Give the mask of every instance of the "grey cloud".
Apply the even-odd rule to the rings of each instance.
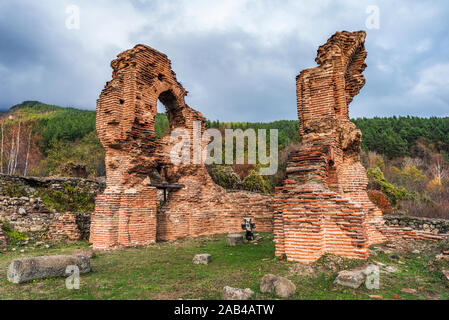
[[[247,1],[244,6],[234,0],[225,3],[233,8],[227,11],[224,2],[196,1],[75,1],[4,1],[0,7],[0,107],[7,108],[24,100],[40,100],[47,103],[93,109],[101,89],[111,76],[110,61],[120,52],[138,43],[144,43],[166,53],[172,61],[177,76],[189,92],[187,102],[210,119],[226,121],[266,121],[296,118],[295,76],[303,69],[315,66],[314,60],[317,47],[336,31],[365,29],[366,5],[376,3],[380,9],[381,25],[379,30],[369,30],[366,44],[368,52],[366,76],[367,84],[351,105],[351,116],[426,115],[449,116],[448,87],[438,86],[444,92],[436,96],[430,90],[413,91],[436,66],[449,64],[449,39],[446,35],[449,4],[443,1],[422,2],[416,1],[341,1],[338,5],[331,1],[311,2],[283,1]],[[72,3],[81,7],[81,31],[70,31],[64,28],[65,6]],[[210,11],[202,12],[204,19],[194,13],[207,5]]]

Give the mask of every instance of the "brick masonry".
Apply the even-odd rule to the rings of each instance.
[[[390,227],[385,224],[381,211],[370,201],[366,190],[368,182],[365,170],[360,162],[361,133],[349,119],[348,105],[366,83],[362,73],[366,67],[365,32],[337,32],[323,46],[319,47],[316,60],[318,67],[302,71],[297,78],[297,103],[302,145],[290,155],[287,167],[287,176],[282,187],[276,188],[274,222],[274,234],[277,256],[285,255],[288,260],[308,263],[314,261],[327,252],[350,258],[365,259],[369,256],[368,245],[401,238],[435,240],[442,239],[441,235],[399,227]]]
[[[168,135],[160,140],[155,134],[155,120],[158,100],[164,104],[169,121],[171,130],[182,129],[186,131],[191,139],[199,132],[194,132],[193,121],[201,121],[201,131],[205,131],[205,120],[201,113],[189,107],[184,100],[187,92],[177,80],[166,55],[145,45],[139,45],[120,54],[111,64],[113,69],[112,80],[107,83],[97,102],[97,129],[98,135],[106,151],[106,191],[97,197],[95,211],[91,218],[90,241],[96,249],[107,249],[125,246],[145,245],[152,244],[159,240],[172,240],[182,237],[239,231],[244,217],[253,217],[259,231],[272,231],[272,197],[246,192],[227,192],[213,182],[203,164],[188,164],[172,165],[169,154],[174,144]],[[171,184],[183,184],[185,188],[170,191],[166,202],[160,207],[156,188],[153,185],[155,175],[162,175]]]
[[[124,246],[146,245],[186,237],[239,231],[243,217],[252,217],[259,231],[274,231],[277,256],[284,255],[290,260],[311,263],[327,252],[350,258],[367,259],[369,245],[395,239],[415,239],[438,240],[444,236],[405,227],[391,227],[386,225],[381,212],[369,199],[366,189],[368,182],[365,170],[360,162],[361,133],[349,119],[348,105],[366,83],[362,73],[366,67],[365,32],[338,32],[319,48],[316,60],[318,67],[302,71],[297,78],[298,113],[302,145],[289,156],[287,176],[282,187],[277,188],[275,197],[245,192],[227,192],[212,181],[203,164],[172,164],[168,155],[174,144],[169,135],[161,139],[155,135],[154,119],[157,113],[157,100],[165,105],[171,130],[184,129],[191,139],[199,132],[194,132],[193,120],[201,121],[201,132],[205,130],[204,117],[185,103],[187,92],[177,80],[167,56],[147,46],[139,45],[120,54],[111,64],[113,69],[112,80],[107,83],[97,102],[97,133],[106,151],[106,190],[97,197],[95,211],[91,218],[90,241],[96,249],[109,249]],[[184,188],[169,192],[167,201],[160,206],[157,189],[153,185],[156,175],[163,176],[169,184],[183,184]]]

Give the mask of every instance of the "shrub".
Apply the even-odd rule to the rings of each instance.
[[[226,189],[240,189],[241,180],[240,180],[239,176],[235,173],[231,167],[223,165],[215,165],[215,164],[207,167],[209,174],[214,182],[220,186]]]
[[[398,187],[387,181],[382,171],[378,168],[371,168],[367,170],[368,177],[370,180],[369,186],[371,189],[380,190],[387,196],[393,208],[396,208],[400,200],[411,199],[415,198],[415,194],[410,192],[403,187]]]
[[[8,181],[4,181],[1,183],[1,187],[3,195],[12,198],[17,197],[27,196],[27,193],[24,187],[18,184],[9,182]]]
[[[274,189],[273,185],[270,181],[259,174],[258,171],[259,166],[254,166],[257,168],[250,170],[250,171],[243,181],[239,177],[230,166],[220,165],[212,165],[208,167],[208,171],[213,181],[224,188],[230,190],[245,190],[254,192],[258,192],[266,194],[273,193]]]
[[[3,230],[6,234],[10,245],[16,245],[28,239],[29,239],[29,235],[27,233],[23,233],[15,230],[12,227],[6,220],[2,220],[2,228]]]
[[[265,194],[268,194],[273,192],[273,188],[270,182],[260,175],[256,170],[252,170],[249,174],[244,180],[242,184],[244,190],[252,191],[257,192],[261,192]]]
[[[391,204],[389,200],[386,196],[382,191],[370,189],[368,193],[370,199],[383,213],[387,214],[391,214],[392,212]]]
[[[64,191],[56,190],[41,189],[38,191],[38,195],[46,206],[59,212],[67,212],[67,211],[84,213],[93,211],[95,206],[95,194],[91,193],[88,187],[80,188],[77,186],[72,186],[69,184],[65,184]]]

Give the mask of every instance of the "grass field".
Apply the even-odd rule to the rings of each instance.
[[[262,294],[259,289],[260,279],[267,273],[271,273],[289,278],[297,285],[297,293],[290,299],[370,299],[370,295],[380,296],[384,299],[449,299],[448,281],[441,272],[442,268],[449,269],[448,261],[444,260],[435,261],[435,255],[446,249],[447,244],[415,243],[407,248],[391,244],[387,246],[373,246],[370,261],[376,261],[396,268],[398,272],[380,273],[380,290],[368,290],[363,286],[356,290],[333,284],[338,270],[348,269],[362,265],[367,262],[342,259],[328,254],[312,265],[315,271],[311,274],[300,274],[290,271],[296,263],[279,260],[274,255],[274,245],[271,234],[261,234],[262,238],[257,244],[249,243],[235,247],[226,247],[225,242],[225,235],[189,239],[142,248],[131,248],[109,252],[97,252],[97,256],[91,260],[93,273],[81,275],[80,290],[67,290],[64,278],[45,279],[18,285],[7,282],[6,271],[12,259],[20,257],[56,254],[69,254],[78,248],[87,248],[89,244],[85,242],[57,244],[47,249],[28,250],[24,253],[9,251],[5,254],[0,254],[0,299],[220,299],[223,286],[229,286],[243,288],[250,288],[255,292],[254,299],[273,299],[278,298],[273,294]],[[213,261],[208,265],[194,265],[191,260],[196,253],[211,253]],[[402,293],[403,288],[416,289],[416,294]],[[413,253],[412,248],[421,248],[420,253]]]

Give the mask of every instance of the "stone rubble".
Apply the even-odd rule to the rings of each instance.
[[[196,254],[193,259],[193,263],[196,264],[204,264],[206,265],[211,262],[211,255],[209,254]]]
[[[378,266],[373,264],[369,264],[363,268],[359,268],[352,270],[344,270],[339,272],[334,282],[336,284],[349,287],[355,289],[359,288],[362,284],[366,282],[367,276],[379,269]]]
[[[266,274],[261,280],[260,288],[260,292],[265,293],[273,291],[279,296],[284,298],[288,298],[292,296],[296,291],[296,287],[293,282],[286,278],[273,275],[274,274]]]
[[[254,292],[248,288],[244,289],[230,287],[226,285],[223,289],[222,296],[222,300],[248,300],[252,298],[254,294]]]

